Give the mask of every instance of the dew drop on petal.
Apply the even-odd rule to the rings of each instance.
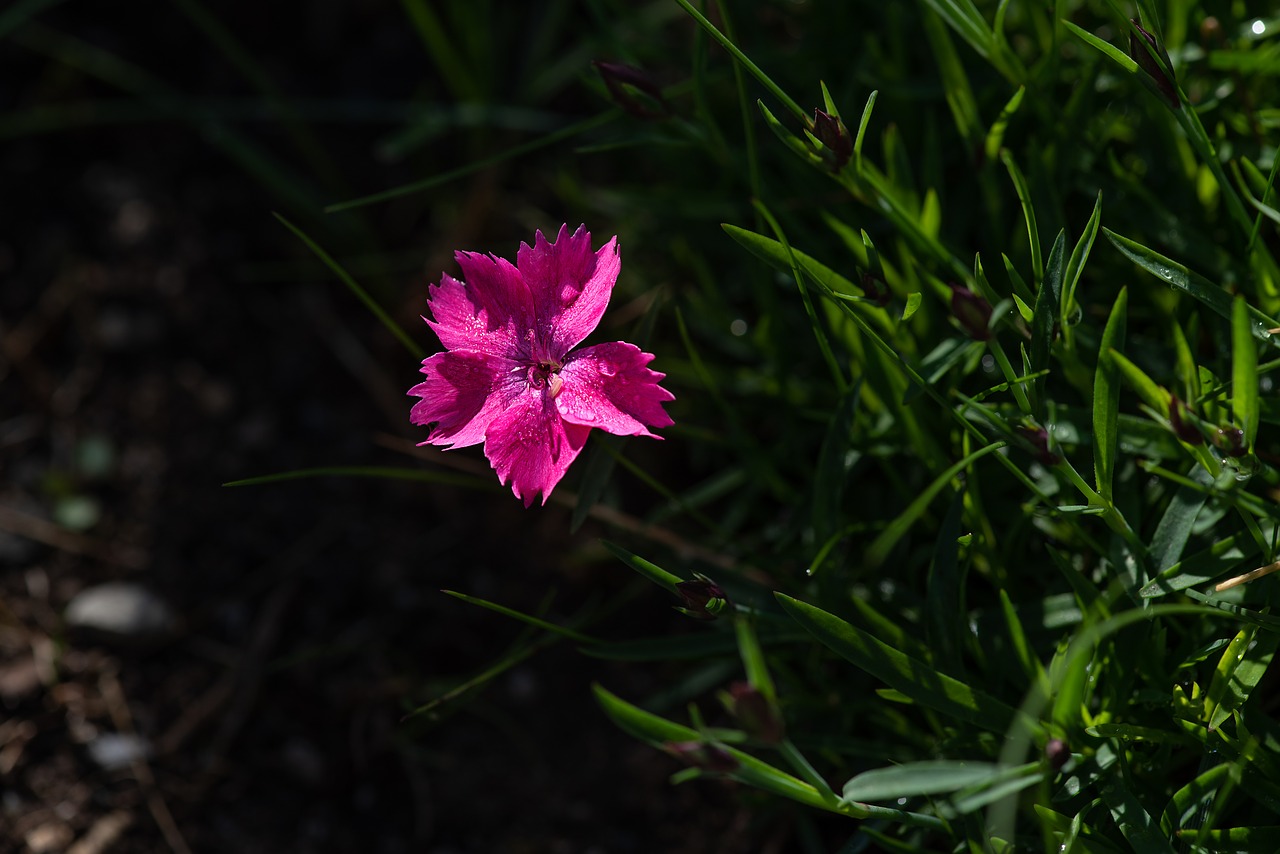
[[[615,376],[617,372],[617,369],[615,365],[609,362],[601,362],[599,365],[599,372],[603,375],[609,377]]]

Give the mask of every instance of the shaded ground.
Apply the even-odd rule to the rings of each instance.
[[[47,133],[7,130],[0,143],[0,584],[0,852],[555,851],[752,851],[780,849],[790,831],[770,818],[763,825],[716,783],[668,787],[676,763],[613,729],[590,700],[593,679],[637,698],[658,687],[650,673],[552,648],[505,673],[473,703],[429,727],[401,721],[405,712],[492,663],[518,638],[514,624],[439,594],[453,588],[534,610],[551,586],[561,591],[549,614],[556,619],[631,582],[626,569],[604,560],[589,529],[570,539],[564,509],[526,512],[508,495],[382,480],[325,478],[237,490],[219,485],[235,478],[320,465],[406,465],[384,434],[403,431],[415,364],[328,275],[301,267],[298,242],[267,215],[279,201],[189,125],[156,117]],[[240,94],[234,75],[187,21],[161,10],[146,32],[127,30],[103,11],[58,9],[43,18],[52,29],[19,31],[0,51],[6,113],[121,94],[47,56],[51,37],[69,33],[132,59],[181,90]],[[408,97],[396,71],[419,61],[395,3],[346,12],[322,3],[300,37],[241,3],[226,5],[252,46],[270,46],[271,67],[287,89],[306,73],[327,73],[333,90],[358,95],[377,87]],[[387,278],[407,317],[422,309],[424,260],[435,274],[452,245],[485,245],[481,229],[501,215],[488,174],[457,193],[467,204],[446,227],[399,207],[381,222],[393,246],[422,248],[405,272]],[[165,601],[177,622],[164,636],[131,643],[67,632],[63,609],[81,591],[114,579],[136,582]],[[620,636],[682,625],[659,596],[645,593],[629,603],[608,629]],[[148,758],[109,769],[92,755],[116,734],[137,737]],[[364,188],[395,183],[392,170],[359,177]]]

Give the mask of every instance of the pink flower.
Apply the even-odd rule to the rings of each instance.
[[[446,349],[423,361],[424,380],[408,393],[423,398],[412,407],[411,422],[423,425],[436,423],[426,442],[456,448],[484,443],[484,452],[499,477],[528,508],[540,491],[543,504],[581,450],[591,429],[598,427],[613,434],[655,436],[646,427],[666,427],[673,423],[661,405],[675,397],[657,384],[665,376],[646,367],[654,356],[622,341],[573,350],[597,326],[606,308],[621,266],[615,237],[595,253],[584,226],[570,236],[566,224],[552,244],[538,231],[533,246],[521,243],[514,264],[494,256],[468,252],[455,253],[466,283],[445,276],[430,288],[429,305],[433,320],[427,320]]]

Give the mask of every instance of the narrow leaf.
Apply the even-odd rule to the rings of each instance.
[[[1118,249],[1141,267],[1160,279],[1187,293],[1207,306],[1221,317],[1230,320],[1233,315],[1232,298],[1225,290],[1184,266],[1146,247],[1102,227],[1103,233]],[[1248,307],[1248,328],[1252,336],[1280,349],[1280,336],[1272,335],[1268,330],[1280,326],[1278,322],[1252,307]]]
[[[780,593],[774,594],[786,612],[816,638],[848,661],[884,683],[910,697],[918,703],[991,732],[1004,733],[1017,714],[1013,708],[998,700],[953,678],[937,672],[932,666],[906,655],[829,613]]]
[[[1242,296],[1237,296],[1233,302],[1232,311],[1232,402],[1235,418],[1245,431],[1245,448],[1252,453],[1259,423],[1260,405],[1258,389],[1257,356],[1256,345],[1252,336],[1248,304]]]
[[[1124,349],[1127,318],[1127,288],[1122,288],[1117,297],[1102,336],[1099,357],[1095,373],[1093,405],[1094,454],[1096,489],[1107,502],[1111,503],[1116,454],[1118,443],[1118,426],[1120,395],[1120,373],[1111,356],[1113,351]]]

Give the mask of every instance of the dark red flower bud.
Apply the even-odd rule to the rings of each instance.
[[[853,152],[853,142],[846,127],[838,116],[833,116],[819,109],[815,109],[812,132],[824,147],[823,157],[833,172],[839,172],[851,159]]]
[[[992,307],[984,298],[963,286],[951,282],[947,284],[951,289],[951,311],[968,334],[976,340],[986,341],[991,339],[990,321],[992,314]]]
[[[780,742],[784,734],[784,724],[773,703],[755,687],[746,682],[735,682],[730,687],[729,692],[732,699],[731,710],[743,730],[753,737],[764,743],[773,744]]]
[[[714,620],[730,604],[727,595],[715,582],[705,576],[697,575],[696,580],[680,582],[675,585],[676,591],[684,602],[684,606],[676,609],[689,616],[703,620]]]
[[[662,119],[671,116],[671,110],[659,86],[647,73],[640,69],[625,64],[593,61],[594,66],[608,89],[616,104],[630,114],[640,119]]]
[[[886,306],[891,299],[891,295],[887,287],[883,287],[884,283],[880,277],[871,271],[862,273],[861,280],[861,285],[866,296],[882,307]]]
[[[1046,759],[1051,769],[1055,771],[1061,770],[1071,758],[1071,751],[1063,741],[1059,739],[1052,739],[1046,743],[1044,751]]]
[[[1245,435],[1242,429],[1235,427],[1227,427],[1216,430],[1215,445],[1229,457],[1243,457],[1248,453],[1245,445]]]
[[[1045,428],[1036,423],[1020,425],[1016,428],[1019,435],[1029,443],[1033,454],[1039,462],[1047,466],[1053,466],[1061,461],[1061,457],[1057,454],[1050,450],[1049,433]]]
[[[1176,83],[1172,77],[1173,71],[1167,53],[1152,34],[1142,28],[1137,20],[1131,20],[1135,27],[1148,44],[1164,59],[1163,64],[1156,60],[1136,36],[1131,33],[1129,43],[1129,54],[1148,75],[1162,96],[1172,109],[1179,109],[1180,101]]]
[[[667,742],[662,745],[664,751],[691,766],[707,772],[726,774],[737,770],[739,763],[735,757],[723,748],[711,743],[696,741]]]
[[[1179,439],[1191,445],[1199,445],[1204,443],[1204,437],[1202,433],[1192,420],[1193,415],[1187,405],[1176,396],[1171,396],[1169,408],[1169,418],[1172,429]]]

